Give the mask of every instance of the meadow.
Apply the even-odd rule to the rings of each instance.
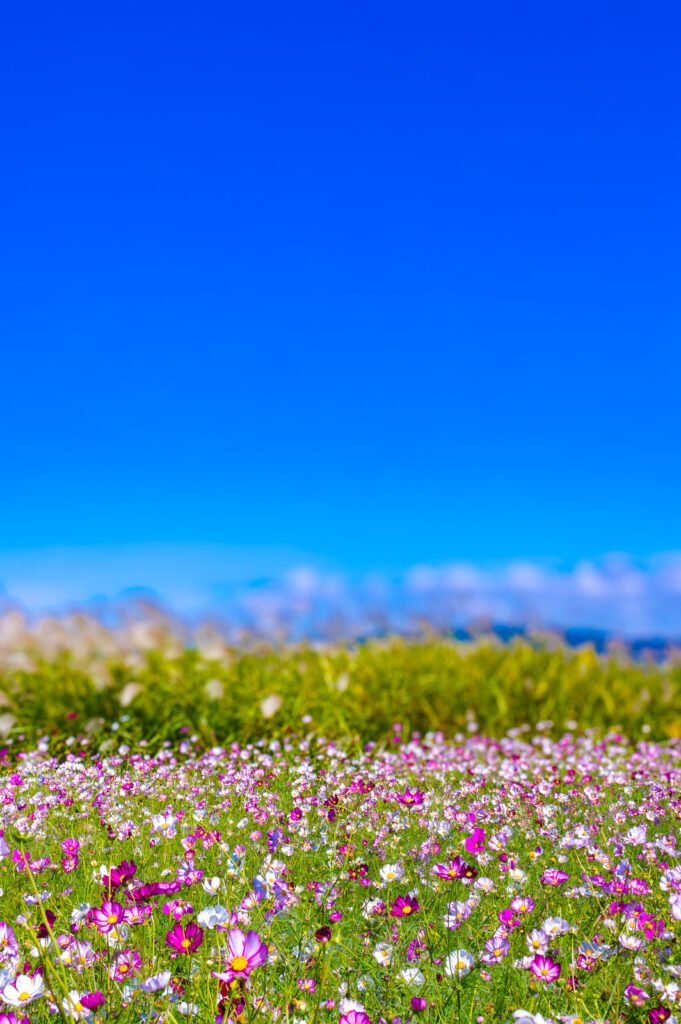
[[[187,648],[157,634],[144,642],[79,643],[58,651],[28,640],[0,653],[3,702],[0,792],[0,1024],[73,1020],[249,1022],[279,1020],[292,1024],[399,1024],[411,1022],[665,1022],[675,1023],[679,1006],[681,894],[681,810],[680,669],[672,659],[658,666],[537,642],[456,644],[443,639],[384,641],[359,646],[231,649],[214,638]]]

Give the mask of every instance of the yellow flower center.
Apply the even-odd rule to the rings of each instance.
[[[28,992],[21,992],[18,997],[20,1001],[25,1001],[30,999],[30,996]]]
[[[403,915],[408,915],[412,912],[412,908],[409,906],[405,906],[402,910]]]
[[[235,956],[230,962],[230,966],[232,970],[237,971],[242,971],[246,969],[248,965],[248,960],[243,956]]]
[[[190,939],[184,938],[181,943],[182,947],[186,949],[190,947],[191,943]]]
[[[84,1010],[83,1004],[79,1002],[74,1005],[75,1012],[83,1012]]]
[[[108,916],[107,921],[110,924],[114,924],[118,921],[117,915],[113,914],[112,914]]]

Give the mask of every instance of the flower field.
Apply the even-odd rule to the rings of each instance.
[[[3,692],[14,721],[5,732],[0,781],[0,1024],[61,1020],[292,1022],[296,1024],[400,1024],[409,1021],[526,1021],[676,1023],[681,979],[681,747],[669,711],[663,723],[648,721],[644,711],[629,731],[602,720],[612,713],[632,724],[644,684],[651,702],[675,707],[674,666],[653,668],[594,659],[591,653],[480,646],[466,653],[436,642],[419,645],[397,643],[365,652],[255,652],[219,662],[194,651],[107,661],[107,686],[100,686],[91,656],[5,664]],[[574,716],[571,679],[595,679],[596,688],[629,694],[600,718],[542,720],[514,699],[513,669],[536,689],[547,676],[560,691],[537,699]],[[439,726],[437,703],[417,714],[417,696],[447,695],[437,667],[450,672],[450,703]],[[371,670],[396,675],[391,719],[385,697],[370,686]],[[219,717],[221,701],[232,707],[241,672],[242,732]],[[44,679],[44,704],[21,717],[20,689],[37,694]],[[483,707],[504,674],[509,681],[503,709]],[[348,721],[345,700],[361,682],[367,696]],[[98,700],[109,702],[109,717],[90,728]],[[320,696],[306,692],[307,673],[325,684]],[[166,706],[155,729],[151,710],[165,695]],[[184,665],[185,682],[169,682]],[[38,728],[54,712],[53,729]]]

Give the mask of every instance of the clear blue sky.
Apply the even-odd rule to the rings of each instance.
[[[0,303],[3,447],[0,493],[0,548],[194,542],[310,551],[352,569],[462,559],[591,557],[613,549],[641,554],[681,548],[681,330],[681,151],[678,5],[644,2],[590,3],[324,2],[39,4],[28,1],[5,9],[0,51],[3,150]]]

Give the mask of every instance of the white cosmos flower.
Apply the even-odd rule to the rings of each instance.
[[[411,985],[420,986],[424,983],[425,978],[422,972],[417,968],[408,968],[401,971],[401,977],[406,983]]]
[[[401,866],[394,864],[384,864],[379,873],[382,880],[386,882],[400,881],[404,875],[404,870]]]
[[[197,923],[203,927],[210,929],[214,928],[229,921],[229,914],[227,910],[220,905],[206,907],[199,912],[197,916]]]
[[[38,975],[32,978],[24,975],[19,975],[13,984],[6,985],[0,994],[4,1002],[15,1007],[22,1007],[27,1003],[36,999],[42,996],[44,991],[44,984],[42,978]]]
[[[453,977],[460,978],[468,974],[475,962],[474,957],[467,951],[463,949],[458,949],[449,954],[445,962],[445,972],[448,976]]]
[[[389,943],[379,942],[376,945],[372,953],[373,956],[380,965],[388,965],[392,962],[393,951],[392,947]]]
[[[542,924],[541,929],[551,938],[567,933],[570,930],[571,926],[566,920],[559,916],[553,916],[547,918]]]
[[[201,884],[203,889],[209,894],[215,893],[220,889],[221,881],[219,877],[215,876],[209,879],[203,879]]]
[[[166,989],[171,979],[172,975],[171,971],[164,971],[157,974],[150,976],[140,983],[140,990],[146,993],[153,993]]]
[[[517,1024],[547,1024],[546,1019],[539,1013],[534,1014],[525,1010],[520,1009],[513,1012],[513,1016]]]
[[[67,997],[62,998],[62,1006],[66,1013],[77,1020],[92,1016],[92,1011],[81,1004],[81,994],[76,990],[70,990]]]

